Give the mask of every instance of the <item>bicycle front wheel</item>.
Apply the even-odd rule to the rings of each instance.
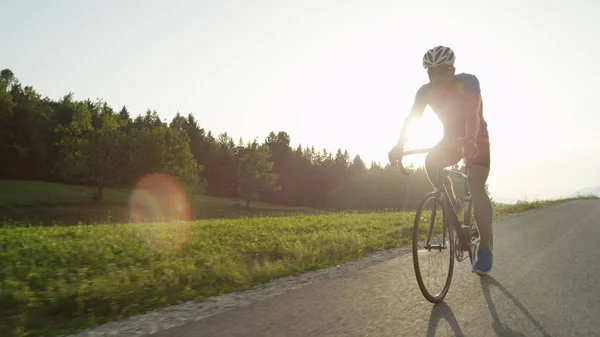
[[[446,208],[442,197],[437,197],[433,192],[427,194],[422,200],[417,210],[414,223],[412,241],[413,263],[418,285],[422,293],[427,300],[433,303],[441,302],[446,295],[450,286],[453,273],[454,261],[454,234],[447,221]]]

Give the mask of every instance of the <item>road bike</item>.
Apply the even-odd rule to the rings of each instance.
[[[472,202],[468,182],[469,169],[463,157],[464,166],[459,170],[451,168],[439,168],[436,183],[432,185],[433,190],[422,197],[416,212],[412,235],[412,251],[414,268],[418,285],[422,293],[427,300],[433,303],[441,302],[448,292],[452,279],[454,267],[454,259],[461,262],[469,256],[472,272],[476,261],[476,252],[479,245],[479,235],[472,212]],[[445,252],[449,252],[448,271],[440,291],[434,290],[432,286],[426,286],[422,273],[424,269],[422,265],[428,260],[441,257]],[[451,197],[444,183],[452,174],[464,180],[464,194],[463,201]],[[413,154],[423,154],[433,150],[430,148],[404,151],[402,157]],[[400,159],[398,165],[403,174],[408,175]],[[431,217],[428,225],[420,226],[427,216]],[[436,241],[432,238],[436,234],[441,234],[441,240]],[[430,211],[426,206],[428,202],[433,203]],[[493,235],[490,239],[493,248]],[[461,221],[460,217],[461,211],[463,216]],[[423,248],[417,247],[423,243]],[[437,216],[441,210],[441,217]]]

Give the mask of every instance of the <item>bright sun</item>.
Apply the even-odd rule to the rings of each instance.
[[[405,145],[405,150],[428,148],[433,146],[443,137],[443,127],[440,121],[433,111],[427,106],[421,119],[412,123],[407,131],[408,135],[407,141]],[[416,166],[420,166],[424,165],[425,154],[421,155],[411,155],[406,157],[403,161],[405,166],[409,166],[411,162]]]

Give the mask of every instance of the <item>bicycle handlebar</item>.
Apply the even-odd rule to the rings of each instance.
[[[405,151],[403,152],[403,156],[414,154],[419,154],[426,153],[432,150],[432,148],[423,148],[425,149],[420,149]]]
[[[401,157],[398,161],[398,166],[399,170],[404,174],[402,175],[408,176],[409,174],[403,166],[402,157],[409,155],[416,154],[421,154],[430,152],[433,148],[421,148],[423,149],[418,149],[406,151],[403,152]],[[471,165],[466,164],[467,168]],[[463,160],[465,159],[463,156]]]
[[[416,154],[420,154],[427,153],[433,149],[431,148],[425,148],[421,149],[418,149],[406,151],[403,152],[401,157],[398,161],[399,165],[398,166],[399,170],[406,176],[410,175],[409,174],[405,169],[403,165],[402,158],[403,157],[409,155]]]

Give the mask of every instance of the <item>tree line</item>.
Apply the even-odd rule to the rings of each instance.
[[[3,69],[0,76],[0,179],[33,180],[88,185],[98,187],[94,199],[100,203],[105,187],[132,187],[144,175],[154,172],[168,173],[177,179],[188,193],[205,194],[222,197],[242,197],[249,205],[253,199],[283,205],[335,210],[416,208],[422,196],[432,189],[422,168],[408,168],[413,174],[408,178],[387,166],[372,162],[368,167],[358,154],[351,159],[347,150],[339,149],[334,153],[306,145],[291,146],[289,135],[285,131],[272,132],[261,141],[257,139],[245,142],[241,138],[237,141],[226,132],[216,135],[204,129],[191,113],[186,116],[177,113],[170,123],[162,121],[156,111],[148,111],[133,118],[125,105],[118,111],[101,99],[76,101],[70,93],[57,100],[42,96],[31,87],[22,85],[10,69]],[[457,184],[457,194],[462,190]]]

